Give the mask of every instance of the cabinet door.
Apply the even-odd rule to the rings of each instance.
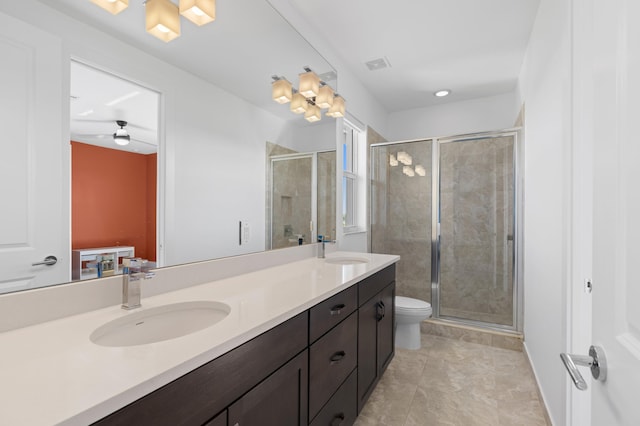
[[[358,333],[358,413],[360,412],[382,373],[394,356],[394,317],[395,309],[394,305],[395,289],[395,283],[392,282],[359,308]]]
[[[378,297],[374,297],[360,307],[358,314],[358,413],[360,412],[373,388],[376,382],[377,376],[377,326],[379,311]]]
[[[243,396],[228,409],[229,421],[229,426],[299,426],[307,424],[308,403],[307,399],[308,379],[308,354],[305,350]]]
[[[394,319],[395,305],[394,301],[395,297],[395,283],[392,283],[379,293],[378,301],[382,309],[382,317],[377,324],[377,367],[378,375],[380,377],[393,357],[394,353]]]

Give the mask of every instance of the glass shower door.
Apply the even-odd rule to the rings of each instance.
[[[440,197],[439,204],[440,237],[439,264],[439,317],[450,317],[511,327],[515,326],[514,301],[514,204],[515,197],[514,178],[514,148],[515,138],[512,134],[478,139],[439,140]]]

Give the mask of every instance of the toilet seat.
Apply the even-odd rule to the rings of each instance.
[[[395,300],[396,314],[422,316],[430,316],[432,313],[432,309],[431,305],[427,302],[422,300],[400,296],[396,296]]]

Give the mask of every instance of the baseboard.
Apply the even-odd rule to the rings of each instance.
[[[525,342],[523,342],[522,347],[522,351],[536,383],[536,388],[541,406],[546,422],[548,426],[554,426],[550,416],[547,406],[546,400],[542,391],[541,388],[536,371],[531,361],[528,351],[527,346]]]

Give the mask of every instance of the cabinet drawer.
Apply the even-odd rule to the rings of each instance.
[[[311,426],[351,426],[355,422],[357,415],[357,370],[353,370],[346,381],[340,387],[309,425]]]
[[[378,272],[373,275],[362,280],[358,285],[358,290],[359,294],[358,299],[358,305],[361,306],[371,298],[378,293],[389,284],[395,280],[395,263]]]
[[[314,342],[338,323],[349,316],[357,307],[357,284],[333,296],[310,309],[310,327],[309,331],[310,335],[309,339],[310,343]]]
[[[357,314],[354,313],[311,346],[309,358],[309,419],[315,417],[322,407],[357,365]]]

